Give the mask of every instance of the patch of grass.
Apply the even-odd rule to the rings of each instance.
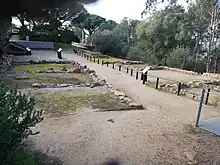
[[[36,97],[37,105],[47,114],[51,115],[52,117],[55,116],[61,116],[67,114],[73,113],[79,108],[83,108],[102,109],[113,108],[118,107],[122,107],[122,104],[119,103],[117,97],[110,93],[100,93],[92,91],[88,91],[84,92],[80,91],[75,91],[73,92],[64,92],[48,93],[44,93],[37,96]]]
[[[111,63],[121,61],[123,61],[123,59],[115,58],[116,57],[112,57],[108,58],[96,58],[95,60],[97,64],[98,59],[99,59],[101,64],[102,61],[102,59],[105,64],[107,62]],[[94,60],[93,59],[93,61],[94,61]]]
[[[131,66],[135,67],[133,68],[138,68],[139,69],[144,68],[148,66],[147,64],[132,64]]]
[[[60,73],[44,74],[38,73],[40,74],[32,73],[30,74],[28,74],[28,76],[33,82],[38,83],[54,83],[59,84],[66,83],[73,84],[82,82],[85,83],[88,81],[87,75],[83,74],[69,74],[63,73],[65,74]]]
[[[31,87],[32,83],[33,82],[21,80],[16,80],[13,78],[5,76],[2,76],[0,79],[0,81],[7,85],[12,89],[13,89],[17,87],[19,89],[23,89],[29,87]]]
[[[187,132],[191,134],[196,134],[196,128],[191,124],[185,124],[183,129]]]
[[[19,89],[29,88],[33,86],[31,85],[34,83],[42,83],[61,84],[70,84],[85,83],[89,82],[87,75],[83,74],[65,74],[67,73],[62,74],[62,73],[57,74],[53,74],[35,73],[30,73],[26,75],[28,76],[29,80],[17,80],[12,77],[2,76],[0,79],[3,83],[7,85],[11,88],[15,88],[16,87]]]
[[[210,94],[209,101],[207,102],[211,105],[218,106],[220,105],[220,96],[212,96],[212,94]]]
[[[32,64],[28,65],[17,65],[13,68],[12,69],[13,72],[26,72],[24,71],[32,72],[36,72],[42,70],[50,69],[51,68],[61,70],[64,68],[66,68],[68,70],[72,69],[76,69],[76,67],[70,64]]]
[[[145,86],[150,87],[155,89],[156,87],[156,82],[150,81],[148,81],[145,85]],[[160,87],[158,84],[158,89]]]
[[[100,109],[116,108],[120,108],[124,107],[124,105],[120,103],[119,102],[118,98],[114,95],[111,93],[104,93],[106,94],[93,95],[91,102],[92,108],[94,109],[98,109],[102,110]]]
[[[38,151],[32,151],[28,149],[19,149],[15,154],[15,156],[13,160],[13,165],[45,165],[50,164],[46,162],[50,162],[51,165],[52,164],[60,165],[63,163],[60,160],[53,158],[48,157],[47,155],[42,153]]]

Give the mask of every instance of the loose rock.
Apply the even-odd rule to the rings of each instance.
[[[126,96],[125,93],[124,93],[120,91],[114,90],[114,95],[119,96],[124,96],[125,97]]]
[[[19,77],[15,77],[14,79],[19,80],[26,80],[31,79],[29,77],[25,76],[17,76]]]
[[[129,103],[130,108],[131,107],[134,107],[138,109],[143,109],[143,105],[140,104],[135,102],[133,102]]]
[[[109,122],[114,123],[114,119],[108,119],[110,120],[106,120]]]

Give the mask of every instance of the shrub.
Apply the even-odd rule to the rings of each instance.
[[[143,60],[143,56],[145,56],[143,54],[137,45],[130,47],[128,52],[127,55],[127,59],[137,61],[139,61]]]
[[[172,50],[168,53],[166,62],[168,66],[176,68],[187,69],[191,63],[192,56],[191,58],[191,52],[189,48],[180,47],[176,47],[176,48]]]
[[[42,115],[42,111],[39,111],[34,108],[35,104],[35,103],[34,99],[26,95],[19,92],[15,89],[10,90],[8,87],[1,83],[0,84],[0,162],[5,165],[10,164],[11,164],[10,161],[19,147],[21,146],[22,142],[23,139],[29,137],[27,136],[37,134],[32,132],[31,127],[35,126],[35,125],[43,120]]]

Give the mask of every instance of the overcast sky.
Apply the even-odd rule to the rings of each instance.
[[[99,15],[107,19],[110,19],[118,22],[124,18],[125,17],[131,18],[134,19],[141,19],[141,13],[144,9],[146,0],[101,0],[96,3],[91,4],[86,6],[86,8],[90,13]],[[186,6],[186,0],[179,0],[179,3],[185,6]],[[160,5],[159,8],[161,8],[167,3]]]
[[[141,13],[144,9],[146,0],[100,0],[96,3],[95,3],[85,6],[89,13],[99,15],[107,19],[113,20],[117,22],[118,22],[124,18],[125,17],[127,17],[133,19],[141,19]],[[186,0],[179,0],[179,4],[180,2],[182,5],[186,6]],[[18,24],[16,25],[20,24],[18,20],[13,19],[13,23]],[[164,6],[164,4],[160,6]]]
[[[89,5],[85,6],[89,13],[90,13],[99,15],[107,19],[110,19],[118,22],[124,18],[125,17],[131,18],[134,19],[141,19],[141,13],[144,9],[146,0],[101,0],[96,3]]]

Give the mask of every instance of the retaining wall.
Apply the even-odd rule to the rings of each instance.
[[[34,41],[27,41],[20,40],[16,41],[13,41],[25,47],[28,47],[32,49],[44,49],[53,50],[54,48],[54,43],[52,42]]]

